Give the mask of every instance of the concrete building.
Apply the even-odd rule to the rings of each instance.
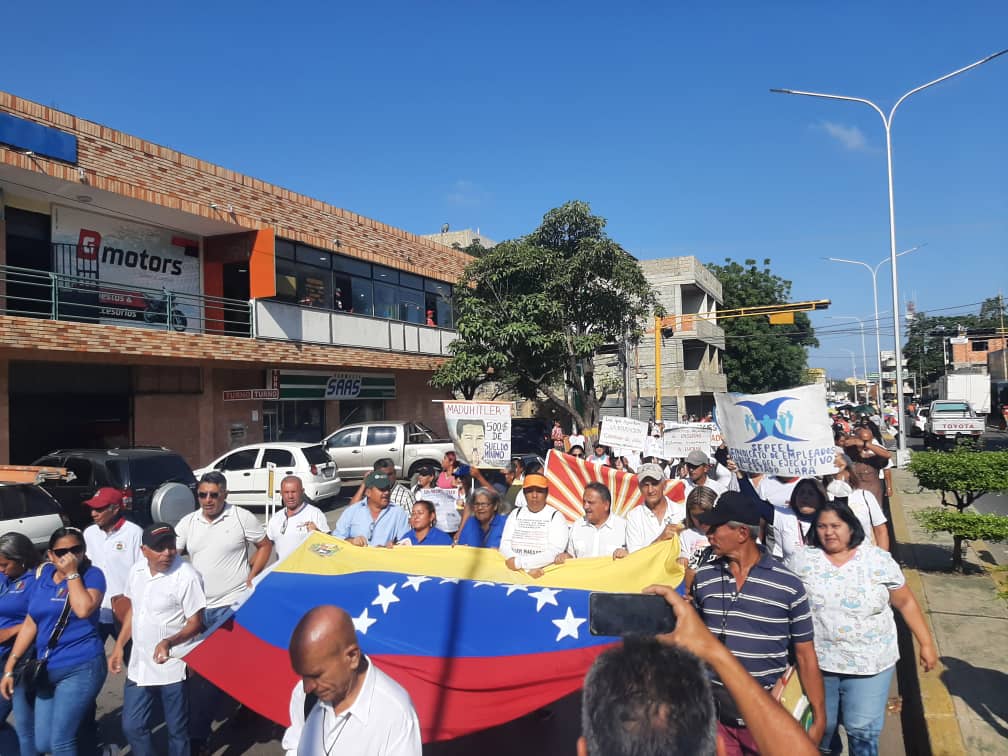
[[[55,109],[0,92],[0,462],[27,463],[56,447],[157,444],[175,448],[195,467],[236,445],[275,439],[317,440],[343,423],[364,419],[419,420],[444,431],[440,406],[431,400],[449,396],[427,386],[432,372],[443,362],[453,335],[452,288],[469,259],[461,252],[377,221]]]
[[[463,229],[454,231],[449,230],[434,234],[426,234],[421,237],[449,247],[465,248],[477,241],[485,248],[489,249],[496,246],[497,242],[488,238],[480,233],[479,229],[474,230],[470,229]]]
[[[713,274],[693,256],[641,260],[640,266],[668,315],[676,318],[676,328],[662,337],[661,354],[662,420],[679,421],[690,415],[701,417],[714,408],[713,393],[728,390],[722,361],[725,344],[724,333],[713,317],[722,301],[721,284]],[[646,333],[631,355],[631,373],[630,401],[633,416],[645,420],[653,417],[655,392],[655,333]],[[597,369],[610,381],[618,380],[617,369],[597,358]],[[623,414],[621,400],[609,400],[604,410],[606,414]],[[644,330],[653,331],[652,322]]]

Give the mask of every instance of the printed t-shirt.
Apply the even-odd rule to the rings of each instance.
[[[12,628],[21,624],[28,613],[28,606],[31,589],[35,581],[35,573],[33,569],[27,571],[18,578],[11,580],[4,575],[0,575],[0,630]],[[16,638],[15,635],[0,647],[0,657],[9,652]]]
[[[112,597],[125,594],[125,584],[132,567],[142,556],[141,549],[142,529],[136,524],[121,518],[107,533],[96,524],[89,525],[83,532],[86,553],[93,565],[101,569],[106,578],[107,588],[101,604],[100,622],[110,624],[114,623],[114,616],[112,608]]]

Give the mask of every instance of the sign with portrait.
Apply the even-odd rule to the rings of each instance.
[[[512,404],[508,402],[477,402],[454,401],[443,403],[445,418],[450,438],[454,444],[459,460],[467,464],[483,468],[501,468],[507,465],[511,457],[511,414]]]

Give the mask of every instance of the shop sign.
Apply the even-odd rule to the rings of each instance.
[[[119,218],[81,211],[75,208],[55,206],[52,215],[52,241],[57,246],[55,266],[56,273],[74,277],[65,284],[66,290],[60,293],[61,300],[78,306],[81,317],[95,317],[103,324],[133,325],[164,330],[170,325],[174,331],[199,331],[203,316],[199,305],[200,285],[199,240],[174,231]]]
[[[273,389],[248,389],[244,390],[227,390],[223,391],[223,401],[229,401],[268,400],[278,400],[280,394],[279,390]]]
[[[348,401],[372,399],[394,399],[396,395],[396,382],[394,374],[376,374],[345,372],[336,373],[319,371],[315,372],[289,372],[279,371],[279,399],[284,400],[331,400]]]

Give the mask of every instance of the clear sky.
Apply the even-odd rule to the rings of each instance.
[[[532,230],[545,211],[570,199],[584,199],[609,220],[609,233],[640,259],[693,253],[703,262],[771,257],[773,270],[794,281],[793,299],[832,299],[831,310],[812,316],[824,344],[809,360],[836,375],[850,375],[850,349],[861,359],[855,323],[826,319],[826,315],[872,316],[870,275],[859,267],[826,262],[828,255],[876,262],[889,255],[884,134],[879,116],[862,105],[770,94],[772,86],[868,97],[887,109],[902,92],[1008,46],[1008,3],[993,2],[576,2],[240,2],[210,0],[149,4],[111,0],[103,3],[10,4],[3,11],[4,43],[0,48],[0,89],[66,110],[420,234],[470,226],[499,241]],[[893,130],[898,249],[928,245],[900,260],[900,292],[924,311],[963,312],[1008,286],[1008,60],[1008,55],[911,98],[899,109]],[[892,312],[888,264],[880,275],[880,310]],[[872,322],[866,332],[872,362]]]

